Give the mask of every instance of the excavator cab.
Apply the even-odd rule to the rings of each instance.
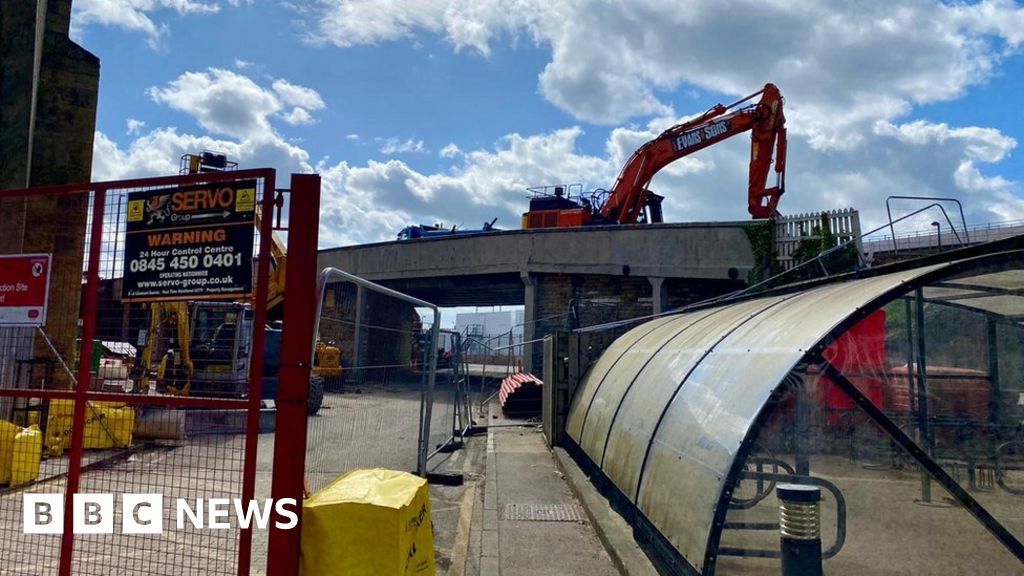
[[[532,194],[529,205],[529,211],[523,214],[522,225],[523,229],[582,226],[591,223],[594,213],[594,205],[591,200],[583,197],[581,184],[564,185],[544,186],[527,188]]]
[[[193,394],[220,396],[238,396],[244,394],[248,387],[248,380],[253,312],[248,305],[238,303],[209,301],[192,303],[191,332],[193,336],[191,355],[195,369],[193,377]]]
[[[587,194],[582,193],[582,184],[572,184],[528,188],[533,194],[530,198],[529,211],[523,214],[522,227],[526,229],[565,227],[576,227],[595,224],[614,224],[618,223],[602,217],[601,210],[610,193],[606,190],[599,189]],[[643,206],[638,219],[638,223],[659,223],[663,222],[662,201],[664,197],[647,190],[643,200]]]

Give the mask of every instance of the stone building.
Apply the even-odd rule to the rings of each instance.
[[[84,182],[90,181],[99,78],[99,59],[68,38],[72,0],[5,0],[0,3],[0,190]],[[0,199],[0,254],[53,253],[46,332],[61,357],[70,365],[75,356],[89,195],[42,195]],[[0,349],[6,357],[0,357],[0,378],[14,378],[13,356],[55,359],[43,341],[22,329],[0,329]],[[61,387],[71,382],[59,362],[55,362],[53,380]]]

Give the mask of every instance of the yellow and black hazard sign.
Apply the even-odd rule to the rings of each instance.
[[[255,188],[241,188],[236,191],[236,197],[235,212],[250,212],[255,210],[255,201],[256,193]]]
[[[142,220],[144,216],[145,200],[130,200],[128,203],[128,207],[127,222],[138,222]]]

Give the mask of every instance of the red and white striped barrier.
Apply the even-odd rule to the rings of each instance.
[[[543,384],[542,380],[531,374],[520,372],[508,376],[502,381],[498,395],[501,406],[506,415],[535,415],[541,412],[541,392]]]

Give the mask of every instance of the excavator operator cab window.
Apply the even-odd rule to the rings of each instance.
[[[223,313],[215,315],[218,321],[213,331],[211,340],[214,346],[221,348],[233,348],[233,344],[235,339],[235,327],[237,323],[237,312],[231,311],[223,311]]]
[[[217,312],[209,308],[201,307],[195,313],[193,336],[194,340],[198,342],[205,342],[213,340],[216,329],[223,321],[222,314],[215,313]]]

